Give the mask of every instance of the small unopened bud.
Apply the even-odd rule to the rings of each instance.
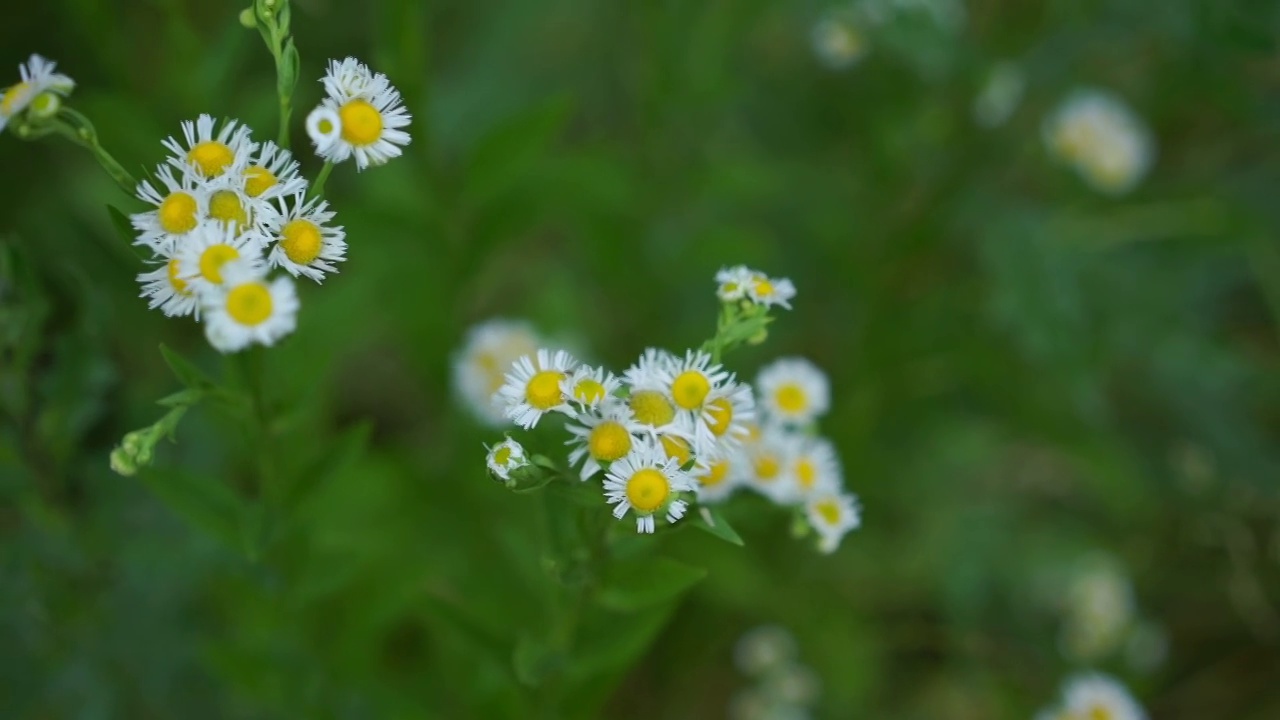
[[[60,110],[61,104],[61,99],[56,93],[48,92],[43,92],[36,96],[33,100],[29,108],[29,112],[32,117],[42,120],[51,118]]]
[[[747,342],[752,345],[760,345],[768,338],[768,330],[763,328],[748,339]]]
[[[111,469],[118,474],[122,476],[131,476],[137,472],[137,466],[133,462],[129,455],[121,448],[116,448],[111,452],[109,461]]]
[[[252,29],[256,27],[256,15],[253,8],[249,7],[242,10],[239,15],[239,21],[241,25],[247,29]]]
[[[125,452],[132,456],[138,453],[143,444],[143,438],[141,433],[137,431],[131,431],[124,436],[121,443],[121,449]]]

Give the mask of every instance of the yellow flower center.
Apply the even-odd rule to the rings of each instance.
[[[688,370],[676,377],[672,384],[672,394],[675,401],[682,408],[691,410],[701,407],[711,388],[710,383],[702,372],[694,370]]]
[[[504,466],[509,462],[511,455],[511,448],[508,446],[502,446],[494,453],[494,462],[500,466]]]
[[[795,384],[784,384],[775,391],[775,401],[779,409],[784,412],[793,414],[803,412],[808,405],[806,394],[802,388]]]
[[[826,499],[818,502],[813,506],[818,515],[829,525],[835,525],[839,522],[841,515],[841,510],[839,505],[835,500]]]
[[[748,424],[747,423],[748,439],[749,442],[756,443],[762,439],[763,435],[763,430],[759,424],[753,422]]]
[[[771,296],[775,292],[774,287],[770,280],[766,278],[758,278],[754,280],[754,289],[756,294],[765,297]]]
[[[725,481],[729,468],[729,461],[725,460],[721,460],[712,464],[706,474],[699,477],[701,485],[709,487],[714,487],[720,485]]]
[[[184,296],[190,296],[191,292],[187,286],[187,282],[183,280],[179,277],[179,267],[177,258],[171,258],[167,264],[167,271],[169,280],[174,290],[178,293]]]
[[[196,145],[189,151],[187,159],[205,178],[212,178],[222,174],[235,158],[234,154],[230,147],[220,141],[206,141]]]
[[[730,295],[739,291],[739,283],[735,282],[726,282],[721,287],[722,294]]]
[[[611,462],[621,458],[630,452],[632,443],[630,433],[619,423],[612,421],[604,421],[592,429],[588,437],[588,450],[594,459]]]
[[[200,273],[207,280],[216,284],[222,284],[221,269],[226,263],[239,258],[239,253],[232,245],[218,244],[209,247],[202,253],[199,262]]]
[[[277,184],[277,177],[267,168],[260,165],[255,165],[246,169],[244,174],[246,179],[245,186],[245,193],[251,197],[258,197]]]
[[[591,378],[585,378],[577,383],[573,390],[574,396],[577,400],[586,404],[592,405],[605,398],[606,390],[603,384]]]
[[[776,480],[781,469],[779,461],[777,457],[772,455],[761,455],[755,459],[754,466],[756,476],[760,481],[769,482]]]
[[[29,93],[30,89],[30,84],[26,82],[20,82],[7,89],[0,101],[0,114],[7,116],[13,115],[16,110],[18,105],[25,100]]]
[[[628,481],[626,487],[626,496],[631,505],[637,510],[647,513],[653,512],[662,506],[670,493],[670,487],[667,477],[661,472],[652,468],[647,468],[637,471]]]
[[[564,373],[554,370],[545,370],[537,373],[529,380],[526,389],[526,396],[530,405],[539,410],[546,411],[559,405],[563,399],[563,394],[560,388],[560,384],[564,377]]]
[[[674,419],[675,411],[670,402],[658,391],[643,390],[632,393],[629,403],[637,419],[640,423],[654,427],[658,427],[668,424]]]
[[[209,217],[220,222],[234,222],[237,232],[249,223],[248,213],[238,194],[229,190],[218,190],[211,195],[209,201]]]
[[[158,208],[157,217],[159,224],[165,232],[173,234],[184,234],[194,229],[198,224],[196,199],[188,193],[179,191],[171,194],[163,200]]]
[[[806,490],[812,489],[815,483],[817,476],[817,472],[813,462],[807,458],[802,458],[795,464],[795,471],[797,479],[802,488]]]
[[[1115,715],[1110,708],[1103,705],[1094,705],[1089,710],[1087,714],[1087,720],[1113,720]]]
[[[319,256],[322,246],[322,235],[317,225],[305,219],[295,219],[286,224],[282,230],[281,246],[289,260],[297,264],[305,265],[313,261]]]
[[[266,285],[259,282],[250,282],[235,287],[228,293],[226,301],[226,309],[231,318],[241,325],[255,326],[267,320],[271,315],[273,307],[272,297]]]
[[[357,99],[349,102],[342,106],[339,112],[342,128],[342,138],[351,144],[360,146],[372,144],[381,137],[383,126],[381,114],[368,101]],[[321,131],[327,133],[322,124]]]
[[[731,403],[725,398],[719,398],[709,403],[707,410],[712,420],[707,424],[713,434],[718,437],[724,435],[728,430],[733,418],[733,409]]]
[[[691,449],[688,442],[679,437],[666,435],[661,435],[660,440],[668,458],[677,460],[682,468],[692,457]]]

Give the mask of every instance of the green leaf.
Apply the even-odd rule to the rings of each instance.
[[[549,677],[557,673],[565,666],[567,658],[564,653],[553,648],[545,642],[528,635],[521,635],[512,652],[512,664],[517,679],[523,684],[530,687],[536,687]]]
[[[573,104],[567,96],[561,96],[509,119],[493,129],[478,142],[470,157],[462,195],[473,206],[479,206],[508,189],[520,179],[526,176],[568,121]]]
[[[598,596],[601,605],[610,609],[627,612],[642,609],[671,601],[705,577],[708,572],[703,568],[697,568],[666,557],[642,556],[635,559],[615,564],[607,574],[604,585]]]
[[[204,394],[203,390],[192,388],[188,388],[165,397],[157,401],[157,404],[166,407],[174,407],[194,405],[201,400]]]
[[[242,548],[242,506],[240,500],[233,490],[218,478],[192,476],[176,469],[154,470],[147,469],[139,473],[137,477],[172,510],[187,519],[193,525],[221,541],[230,548],[238,550]]]
[[[286,511],[297,507],[313,492],[336,474],[350,466],[367,452],[373,426],[370,421],[363,421],[341,433],[339,438],[321,452],[297,475],[284,494],[283,505]]]
[[[718,510],[704,506],[698,510],[700,511],[689,521],[696,527],[710,534],[734,545],[744,546],[744,541]]]
[[[205,390],[215,387],[215,383],[202,371],[181,355],[164,344],[160,344],[160,351],[166,363],[178,379],[189,388],[201,390]]]

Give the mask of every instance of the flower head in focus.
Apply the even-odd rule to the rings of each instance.
[[[403,105],[400,94],[384,74],[371,72],[367,66],[350,57],[341,61],[331,60],[322,82],[327,94],[321,105],[332,114],[314,115],[308,118],[308,130],[316,147],[317,154],[328,162],[339,163],[354,157],[359,170],[385,163],[401,154],[401,148],[409,143],[411,136],[403,129],[409,125],[411,117]]]
[[[528,460],[522,445],[510,437],[488,449],[486,461],[487,467],[494,476],[504,481],[509,480],[511,471],[524,466],[528,464]]]

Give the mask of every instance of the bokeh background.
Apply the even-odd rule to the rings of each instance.
[[[1064,676],[1087,666],[1115,674],[1160,718],[1280,718],[1280,450],[1280,304],[1279,5],[1219,0],[969,0],[955,25],[916,7],[867,34],[867,56],[839,72],[815,57],[809,33],[829,5],[815,1],[451,2],[296,0],[293,25],[302,59],[297,136],[327,58],[356,55],[393,79],[416,117],[406,157],[361,174],[342,166],[326,190],[348,232],[349,260],[323,287],[303,282],[299,330],[265,357],[277,421],[268,442],[301,487],[263,558],[245,559],[242,527],[253,506],[249,438],[210,406],[191,412],[152,468],[127,479],[109,472],[107,455],[123,434],[160,416],[155,400],[180,388],[157,351],[163,341],[215,375],[224,365],[193,324],[148,312],[133,278],[142,268],[114,233],[104,205],[140,211],[79,148],[0,135],[0,716],[8,718],[528,718],[530,691],[511,677],[511,650],[522,631],[541,622],[535,499],[511,494],[484,476],[481,445],[500,436],[475,424],[450,391],[449,358],[470,325],[493,316],[522,318],[620,371],[646,346],[693,347],[714,329],[714,270],[740,261],[795,280],[800,295],[764,343],[729,358],[747,378],[776,355],[804,354],[831,373],[835,407],[824,423],[865,506],[865,525],[829,557],[790,537],[788,517],[753,497],[728,508],[745,548],[693,532],[656,537],[663,552],[709,573],[682,599],[585,630],[582,678],[566,717],[718,718],[751,682],[732,663],[737,637],[762,622],[785,626],[822,684],[816,718],[1024,718],[1052,700]],[[256,33],[238,26],[235,2],[53,0],[10,7],[0,28],[0,67],[8,79],[31,51],[49,56],[80,83],[71,103],[96,122],[105,145],[131,170],[161,161],[160,140],[200,112],[242,118],[270,138],[276,125],[272,62]],[[1044,152],[1041,119],[1079,85],[1110,88],[1152,127],[1159,153],[1148,179],[1120,199],[1098,194]],[[1064,613],[1073,567],[1100,557],[1127,582],[1146,639],[1085,660],[1073,655]],[[1007,60],[1026,73],[1026,94],[1005,125],[980,128],[971,107],[991,67]],[[308,175],[319,164],[297,143]]]

